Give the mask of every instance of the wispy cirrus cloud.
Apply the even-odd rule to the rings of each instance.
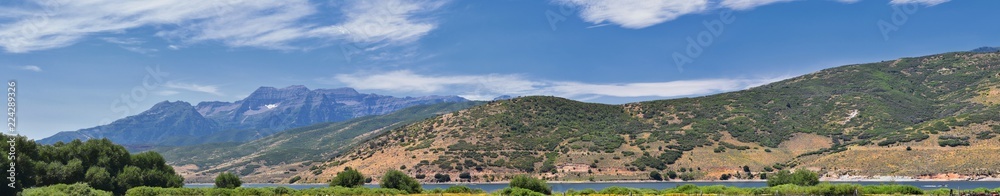
[[[215,85],[204,85],[189,83],[184,83],[169,81],[164,84],[165,88],[172,89],[190,91],[195,92],[199,92],[211,94],[219,96],[224,96],[224,94],[219,91],[219,87]],[[169,95],[178,94],[179,92],[172,90],[165,90],[156,93],[162,95]]]
[[[799,1],[797,0],[551,0],[555,3],[572,6],[580,9],[579,16],[585,21],[601,26],[609,23],[618,25],[624,28],[639,29],[670,21],[685,15],[695,14],[718,9],[741,10],[750,10],[760,6],[768,5],[777,3]],[[950,1],[951,0],[891,0],[890,4],[904,4],[915,3],[931,6]],[[861,0],[834,0],[841,3],[855,3]]]
[[[133,52],[141,54],[148,54],[159,51],[158,49],[150,48],[146,48],[142,46],[146,41],[136,38],[125,38],[109,37],[105,37],[100,39],[110,43],[115,44],[124,49]]]
[[[891,0],[889,4],[922,4],[928,6],[932,6],[951,1],[949,0]]]
[[[31,71],[36,72],[41,72],[43,71],[41,67],[33,65],[25,65],[21,66],[15,66],[12,68],[19,70]]]
[[[413,16],[437,9],[444,5],[445,1],[422,1],[418,2],[399,0],[384,0],[382,1],[357,1],[354,5],[343,7],[342,11],[347,18],[343,23],[325,27],[313,29],[310,33],[321,35],[339,36],[357,42],[380,42],[384,41],[397,42],[409,42],[425,35],[438,26],[425,18],[417,18]]]
[[[180,92],[172,90],[160,90],[153,93],[162,96],[167,96],[179,94]]]
[[[720,4],[720,6],[735,10],[747,10],[752,9],[756,7],[775,3],[795,1],[796,0],[723,0]]]
[[[330,44],[317,44],[318,41],[376,42],[398,43],[415,40],[437,27],[431,20],[417,15],[441,7],[444,1],[430,0],[397,0],[351,1],[340,5],[346,21],[316,20],[310,18],[320,14],[317,4],[306,0],[269,1],[236,0],[222,1],[203,1],[165,0],[133,1],[93,0],[89,1],[31,1],[32,6],[3,8],[4,13],[0,17],[0,37],[0,44],[7,52],[20,53],[64,47],[74,44],[90,36],[102,34],[116,34],[144,27],[153,27],[156,35],[183,45],[201,42],[219,42],[231,47],[249,47],[285,50],[319,47]]]
[[[684,97],[740,90],[765,84],[784,79],[789,77],[779,77],[748,79],[709,79],[635,83],[622,83],[600,84],[572,81],[560,81],[532,80],[520,75],[509,74],[464,75],[438,76],[417,74],[409,70],[398,70],[388,72],[378,73],[337,74],[329,81],[345,84],[351,87],[367,90],[380,90],[397,92],[457,94],[468,99],[479,100],[488,100],[501,95],[551,95],[570,98],[577,98],[599,96],[622,97]]]

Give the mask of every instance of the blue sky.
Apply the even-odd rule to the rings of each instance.
[[[1000,45],[1000,28],[995,21],[1000,1],[892,0],[579,0],[456,1],[428,0],[322,1],[291,0],[274,2],[229,0],[206,3],[196,1],[166,0],[126,2],[98,0],[76,1],[44,0],[0,2],[0,79],[18,81],[19,132],[37,140],[55,133],[105,124],[116,119],[141,112],[161,100],[179,100],[191,102],[240,100],[259,86],[281,87],[299,84],[314,88],[353,87],[363,92],[400,96],[457,95],[472,99],[489,99],[501,95],[553,95],[589,102],[614,103],[696,96],[739,90],[832,67]]]

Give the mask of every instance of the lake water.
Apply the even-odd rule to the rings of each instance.
[[[670,188],[686,184],[693,184],[699,186],[721,185],[737,187],[767,187],[766,182],[583,182],[579,183],[549,183],[554,192],[563,192],[570,189],[576,190],[591,189],[599,190],[613,186],[660,189]],[[849,183],[865,185],[892,184],[900,184],[917,186],[923,189],[930,189],[947,188],[958,189],[989,188],[991,189],[1000,187],[1000,181],[943,181],[939,182],[929,181],[900,181],[896,182],[880,181],[845,182],[839,181],[829,183]],[[484,190],[490,192],[498,190],[507,187],[506,183],[501,184],[495,183],[485,183],[481,184],[473,183],[465,183],[461,184],[422,184],[424,189],[444,188],[457,185],[461,185]],[[277,184],[255,183],[245,183],[242,187],[274,187],[283,186],[296,189],[303,189],[321,187],[327,187],[327,184]],[[213,187],[213,184],[203,183],[197,184],[185,184],[184,187],[197,188]],[[366,185],[366,187],[378,188],[378,185]]]

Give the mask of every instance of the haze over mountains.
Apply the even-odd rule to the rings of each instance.
[[[114,142],[135,149],[157,146],[171,146],[221,142],[241,142],[261,138],[282,130],[325,122],[337,122],[364,116],[389,114],[394,111],[412,106],[448,102],[465,102],[469,100],[456,96],[398,97],[360,93],[351,88],[323,89],[312,90],[300,85],[282,88],[260,87],[244,99],[234,102],[202,102],[195,105],[181,101],[172,102],[164,101],[139,114],[118,120],[106,125],[59,133],[38,141],[44,144],[51,144],[59,141],[66,142],[76,139],[109,138]]]

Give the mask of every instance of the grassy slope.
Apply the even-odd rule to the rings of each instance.
[[[592,104],[552,97],[528,97],[496,102],[408,125],[375,138],[318,168],[322,173],[315,176],[310,170],[299,174],[309,181],[324,181],[346,166],[358,168],[366,173],[379,174],[391,168],[406,167],[409,174],[450,173],[455,180],[460,172],[471,172],[480,181],[499,180],[512,174],[529,173],[560,180],[578,180],[594,176],[598,179],[644,179],[649,170],[667,170],[694,169],[688,175],[703,179],[713,179],[724,173],[735,174],[740,166],[750,166],[755,173],[775,165],[807,165],[830,169],[839,164],[828,157],[851,153],[862,148],[881,148],[932,141],[927,147],[950,153],[970,147],[942,147],[933,145],[940,136],[965,136],[953,130],[996,123],[998,110],[991,94],[1000,82],[1000,53],[948,53],[929,56],[834,68],[747,90],[702,97],[644,102],[621,105]],[[879,168],[856,168],[855,173],[868,174],[885,172]],[[996,146],[972,137],[964,140],[976,145]],[[958,171],[995,168],[979,164]],[[724,144],[729,144],[725,152],[713,152]],[[959,157],[958,162],[975,160]]]
[[[461,103],[446,103],[416,106],[385,115],[362,117],[342,122],[317,124],[288,130],[263,138],[245,143],[221,143],[179,147],[152,149],[161,152],[171,165],[177,166],[189,181],[205,181],[222,171],[230,171],[239,174],[252,181],[265,182],[288,177],[289,169],[300,170],[310,162],[328,160],[343,150],[357,144],[359,139],[364,139],[380,131],[394,128],[440,114],[471,107],[483,102],[463,102]]]

